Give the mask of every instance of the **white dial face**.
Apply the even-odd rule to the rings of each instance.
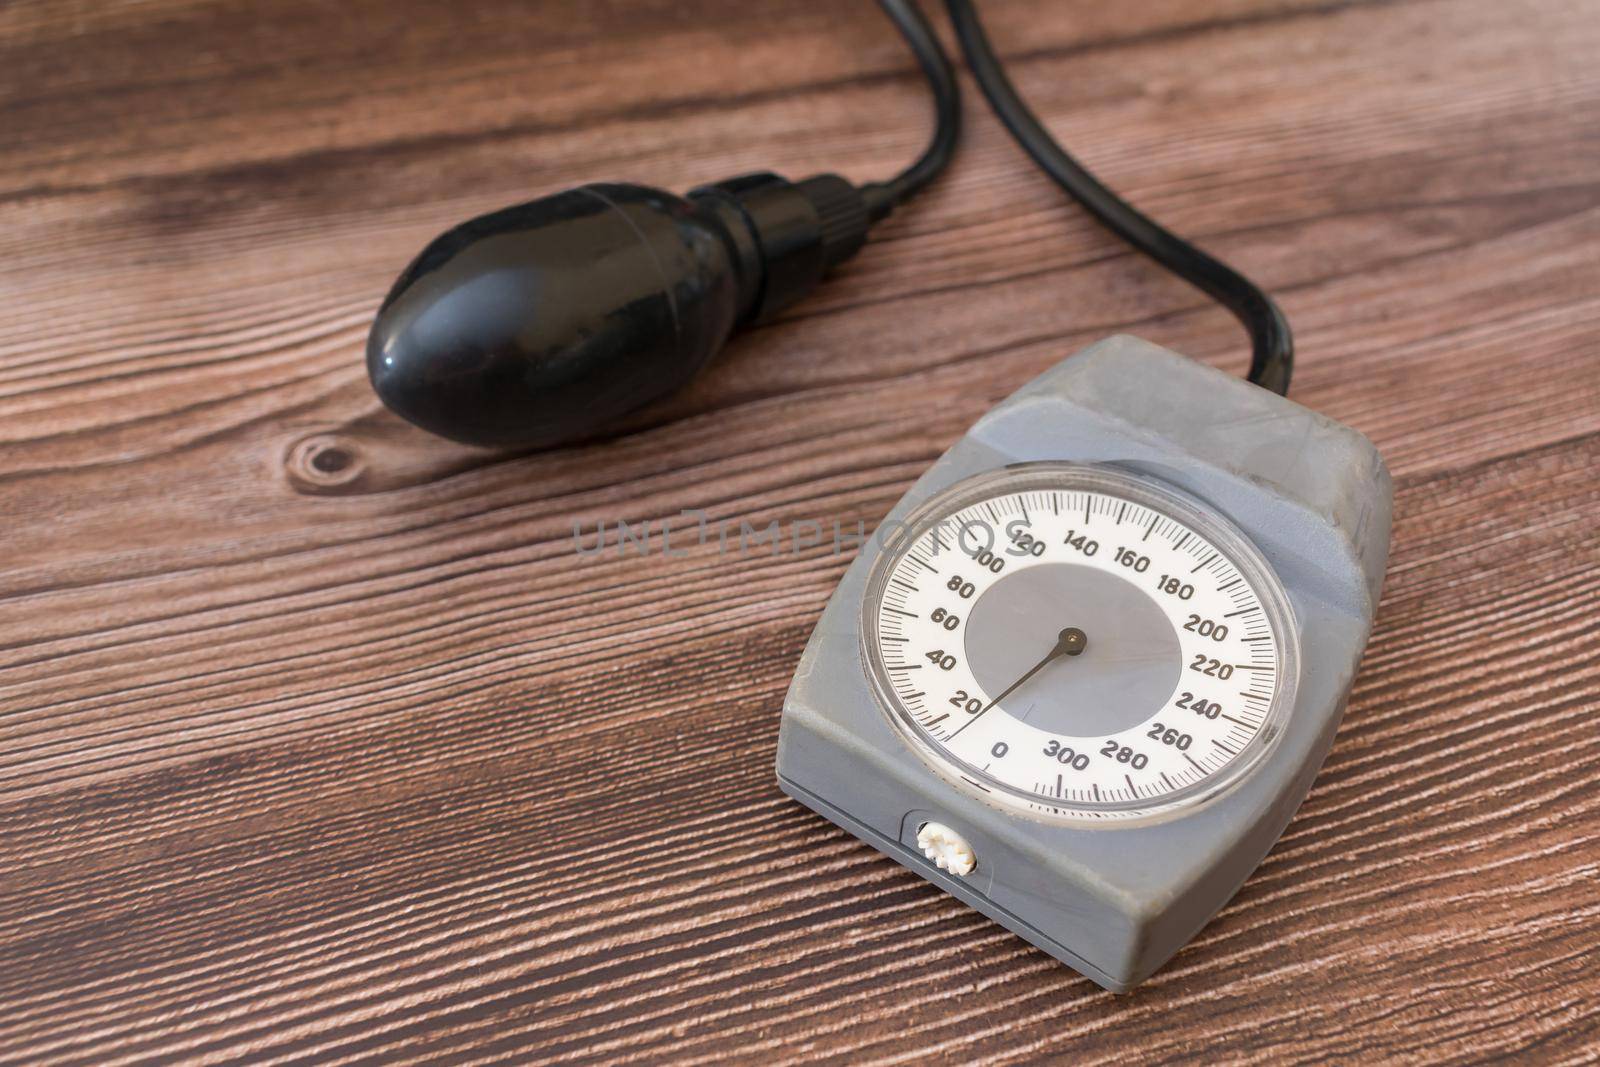
[[[1294,626],[1285,594],[1263,558],[1233,526],[1184,496],[1114,468],[1030,463],[961,482],[919,509],[875,565],[863,614],[864,654],[889,717],[920,753],[957,786],[999,805],[1063,821],[1147,818],[1187,809],[1234,785],[1269,748],[1292,701],[1298,661]]]

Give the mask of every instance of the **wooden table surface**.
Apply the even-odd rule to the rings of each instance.
[[[698,386],[615,442],[534,456],[484,453],[426,437],[377,405],[361,364],[367,323],[392,277],[423,241],[455,220],[588,179],[632,179],[676,189],[754,169],[881,178],[912,157],[928,130],[925,92],[896,34],[861,0],[622,0],[594,4],[20,0],[0,12],[0,1054],[8,1062],[315,1060],[984,1062],[1496,1058],[1591,1060],[1600,1048],[1600,476],[1600,11],[1592,0],[1250,0],[981,4],[1022,89],[1061,138],[1139,205],[1254,274],[1281,298],[1301,341],[1295,399],[1367,433],[1387,457],[1398,487],[1391,565],[1377,627],[1332,756],[1287,834],[1229,907],[1144,988],[1112,997],[780,795],[772,768],[781,698],[804,640],[849,558],[824,545],[725,555],[680,533],[673,554],[579,556],[573,523],[663,521],[699,508],[715,523],[872,522],[984,409],[1098,336],[1127,330],[1235,372],[1245,349],[1229,316],[1117,244],[1028,167],[966,82],[969,132],[956,166],[816,296],[735,343]]]

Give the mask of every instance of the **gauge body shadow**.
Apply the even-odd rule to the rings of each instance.
[[[808,643],[786,699],[777,756],[778,783],[794,798],[1108,989],[1128,991],[1166,962],[1231,898],[1277,840],[1308,791],[1331,745],[1372,624],[1388,552],[1392,494],[1388,472],[1375,448],[1360,433],[1267,391],[1133,337],[1119,336],[1095,344],[1043,374],[986,415],[919,480],[883,521],[886,536],[870,538],[833,595]],[[1032,817],[984,800],[982,786],[960,787],[905,741],[876,696],[862,649],[862,607],[874,566],[918,507],[960,481],[1017,465],[1051,462],[1101,465],[1177,491],[1224,518],[1254,545],[1284,587],[1299,659],[1297,684],[1266,754],[1241,778],[1205,800],[1147,818],[1096,823]],[[977,866],[963,878],[939,869],[917,849],[918,830],[932,821],[953,828],[972,846]]]

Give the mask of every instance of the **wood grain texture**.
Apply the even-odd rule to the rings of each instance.
[[[780,796],[771,774],[779,707],[793,662],[847,559],[826,545],[726,557],[680,533],[681,556],[577,555],[574,522],[670,520],[692,507],[720,522],[873,521],[985,408],[1078,346],[1123,329],[1235,371],[1245,354],[1230,317],[1117,245],[1032,172],[968,90],[969,135],[957,166],[813,298],[736,343],[703,382],[614,442],[537,456],[487,454],[432,440],[384,413],[367,390],[359,346],[387,282],[423,241],[456,219],[591,178],[632,178],[675,189],[755,168],[882,177],[913,156],[926,132],[925,98],[906,53],[871,5],[850,0],[633,0],[588,4],[20,0],[0,12],[0,1061],[22,1063],[441,1060],[491,1062],[1097,1062],[1493,1059],[1592,1062],[1600,1048],[1600,642],[1600,11],[1586,0],[1168,0],[1112,5],[985,0],[984,12],[1021,88],[1062,139],[1140,206],[1248,270],[1281,296],[1301,339],[1295,399],[1368,433],[1397,475],[1396,531],[1380,620],[1332,757],[1284,839],[1216,922],[1135,995],[1110,996]]]

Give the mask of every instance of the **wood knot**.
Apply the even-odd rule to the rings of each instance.
[[[286,472],[290,482],[298,491],[319,494],[339,493],[353,488],[365,471],[365,465],[359,452],[351,443],[333,434],[319,433],[303,437],[290,446],[285,460]]]

